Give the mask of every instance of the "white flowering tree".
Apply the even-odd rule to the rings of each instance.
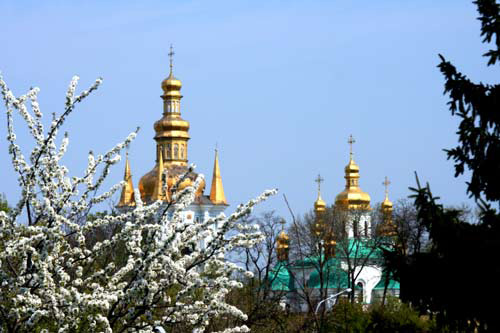
[[[19,201],[9,212],[0,212],[0,332],[126,332],[130,331],[151,332],[158,326],[168,330],[176,326],[199,332],[204,331],[212,318],[232,316],[245,321],[246,315],[224,300],[230,290],[241,285],[234,277],[241,272],[251,274],[225,259],[226,252],[238,247],[251,247],[263,239],[256,227],[238,223],[240,218],[250,213],[253,206],[276,192],[270,189],[257,198],[237,207],[235,212],[228,217],[221,215],[202,223],[193,223],[182,218],[181,212],[193,199],[203,176],[199,176],[193,186],[173,194],[173,203],[167,205],[161,202],[144,205],[137,190],[135,194],[136,209],[116,215],[105,215],[84,223],[77,222],[95,205],[110,197],[125,184],[119,183],[106,192],[100,189],[112,166],[120,160],[120,153],[135,138],[137,131],[103,155],[89,154],[87,167],[82,177],[71,176],[67,167],[60,163],[68,146],[68,134],[58,143],[57,135],[66,118],[82,100],[99,87],[101,79],[97,80],[89,89],[76,96],[75,89],[79,77],[74,77],[67,92],[65,110],[60,116],[54,115],[49,127],[45,130],[39,105],[37,101],[38,88],[31,89],[26,95],[15,97],[0,75],[0,87],[6,107],[8,145],[13,167],[17,173],[21,194]],[[17,144],[13,123],[13,110],[18,111],[26,123],[36,144],[27,156]],[[119,226],[110,238],[100,241],[88,241],[94,230],[108,226]],[[123,258],[102,264],[98,259],[120,246],[124,249]],[[240,332],[249,331],[246,326],[229,328],[224,332]],[[202,251],[198,246],[201,240],[209,240]],[[215,223],[221,227],[216,230],[210,227]]]

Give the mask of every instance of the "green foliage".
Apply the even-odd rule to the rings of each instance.
[[[418,312],[412,308],[407,304],[400,301],[394,298],[389,298],[387,303],[385,305],[379,304],[373,305],[370,310],[370,323],[368,326],[368,331],[375,332],[427,332],[435,329],[435,321],[429,319],[428,317],[420,316]]]
[[[493,281],[500,273],[500,263],[497,257],[500,252],[500,215],[489,204],[500,200],[500,85],[475,84],[441,56],[440,69],[445,78],[445,93],[450,95],[449,105],[452,114],[462,118],[458,129],[459,141],[457,147],[447,151],[448,158],[455,161],[455,176],[462,175],[467,167],[472,173],[467,190],[468,194],[476,199],[481,210],[478,223],[474,224],[464,219],[464,214],[456,209],[445,209],[432,194],[429,186],[422,187],[417,180],[418,188],[413,189],[418,222],[426,228],[431,242],[431,246],[428,252],[417,252],[407,256],[403,254],[390,254],[386,257],[388,264],[395,276],[401,283],[401,299],[410,302],[422,312],[431,312],[436,319],[437,330],[468,331],[482,330],[499,331],[500,327],[496,308],[490,305],[491,301],[500,299],[500,289],[487,286],[488,281]],[[493,41],[495,48],[484,55],[489,58],[488,65],[494,65],[500,58],[500,7],[495,0],[477,0],[476,3],[480,16],[482,36],[485,42]]]
[[[325,332],[335,331],[354,332],[365,332],[369,326],[370,322],[370,313],[363,310],[363,305],[359,303],[353,303],[345,299],[341,299],[333,308],[329,315],[330,315]]]
[[[455,160],[455,176],[463,174],[466,167],[471,171],[471,178],[468,184],[467,192],[476,199],[480,199],[483,195],[487,200],[494,201],[500,200],[500,146],[500,85],[486,85],[482,83],[476,84],[471,81],[440,55],[441,62],[438,66],[445,78],[445,94],[449,92],[450,98],[449,105],[452,113],[462,119],[457,133],[459,137],[459,146],[447,151],[448,158]],[[493,65],[500,57],[500,5],[496,4],[495,0],[480,0],[476,2],[480,16],[479,19],[482,25],[481,32],[485,42],[495,41],[496,50],[491,50],[484,55],[490,58],[488,65]]]
[[[388,302],[384,306],[380,303],[370,305],[366,310],[362,304],[349,302],[346,300],[341,300],[328,315],[328,320],[325,332],[339,331],[356,332],[426,332],[434,330],[435,326],[435,322],[427,317],[418,315],[420,314],[408,305],[394,298],[389,298]]]

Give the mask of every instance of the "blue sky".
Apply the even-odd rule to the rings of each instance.
[[[447,205],[469,202],[465,192],[465,178],[454,179],[453,166],[442,150],[456,145],[457,119],[452,118],[446,106],[447,97],[443,95],[443,78],[436,67],[439,52],[475,81],[494,82],[498,80],[498,68],[487,68],[481,55],[488,49],[481,42],[476,9],[470,1],[423,1],[171,1],[88,1],[84,3],[9,1],[0,3],[0,19],[4,33],[0,34],[0,69],[15,94],[22,94],[31,86],[41,87],[40,102],[44,115],[62,111],[67,84],[74,73],[81,77],[80,89],[85,88],[99,76],[105,78],[102,87],[82,104],[66,123],[70,136],[70,147],[65,162],[76,175],[84,170],[88,151],[103,152],[140,125],[141,133],[130,149],[134,185],[154,164],[153,122],[162,116],[161,82],[168,74],[168,49],[171,42],[175,46],[174,73],[183,83],[182,116],[191,123],[190,158],[210,184],[215,144],[219,145],[221,169],[226,195],[232,207],[272,187],[279,187],[281,194],[262,206],[261,210],[273,209],[289,218],[281,193],[285,193],[295,213],[302,214],[311,208],[316,196],[315,178],[319,172],[325,180],[322,187],[323,197],[330,205],[344,186],[343,169],[348,161],[347,137],[351,134],[355,137],[354,156],[361,169],[360,187],[371,195],[373,203],[383,200],[383,180],[386,175],[391,179],[390,197],[394,200],[410,195],[408,187],[415,185],[414,170]],[[8,162],[4,124],[0,129],[0,169],[3,179],[0,189],[12,203],[17,196],[16,179]],[[30,142],[22,125],[18,121],[19,143],[28,147]],[[111,175],[108,185],[121,180],[123,173],[122,162]]]

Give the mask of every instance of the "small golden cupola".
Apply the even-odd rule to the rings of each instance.
[[[317,235],[315,236],[319,236],[323,233],[324,225],[324,217],[326,210],[326,204],[324,200],[322,199],[320,191],[321,182],[325,181],[324,180],[318,173],[318,177],[314,180],[318,185],[318,195],[317,199],[314,203],[314,208],[315,218],[313,232]]]
[[[384,182],[382,183],[385,187],[385,198],[380,207],[381,212],[382,216],[382,222],[378,228],[378,234],[381,236],[394,236],[397,234],[395,225],[392,220],[393,204],[389,199],[388,191],[388,187],[390,183],[389,179],[386,176]]]
[[[227,205],[227,202],[225,197],[224,192],[221,175],[220,171],[218,155],[218,151],[219,150],[215,149],[215,156],[212,181],[210,196],[210,201],[215,204],[220,205],[220,204]]]
[[[163,117],[154,124],[156,147],[156,163],[155,167],[141,178],[139,184],[139,188],[142,200],[147,203],[158,200],[169,201],[171,196],[172,189],[177,185],[177,190],[181,190],[193,183],[197,176],[194,172],[189,173],[185,179],[179,184],[180,177],[186,173],[188,169],[188,158],[189,122],[181,118],[181,105],[180,101],[182,97],[180,92],[182,85],[181,81],[173,76],[173,57],[174,53],[171,45],[169,54],[170,60],[170,72],[168,77],[162,81],[161,87],[163,91],[161,97],[163,101]],[[161,176],[164,170],[159,170],[160,164],[167,172],[167,193],[160,194],[158,190],[161,186]],[[203,181],[196,193],[197,198],[202,195],[205,187],[205,182]]]
[[[389,199],[388,190],[388,186],[389,186],[391,182],[389,180],[387,176],[386,175],[384,182],[382,183],[385,187],[385,198],[381,205],[381,208],[383,212],[386,212],[392,214],[393,208],[393,204]]]
[[[121,208],[122,207],[132,207],[136,205],[135,202],[134,191],[131,172],[129,160],[128,155],[128,151],[126,154],[126,162],[125,167],[124,178],[125,184],[122,190],[119,203],[118,203],[117,207]]]
[[[320,214],[325,212],[326,210],[326,204],[324,200],[322,199],[320,191],[321,182],[325,181],[324,180],[319,174],[318,176],[315,180],[318,184],[318,197],[316,201],[314,203],[314,209],[317,216],[318,212]]]
[[[277,256],[279,261],[286,261],[288,260],[289,248],[289,237],[286,233],[284,229],[285,220],[283,218],[280,222],[282,225],[282,230],[277,239]]]
[[[355,209],[370,210],[370,197],[368,193],[362,191],[359,185],[359,166],[354,162],[353,157],[352,146],[355,141],[351,135],[348,141],[350,148],[350,159],[348,164],[345,168],[345,172],[346,186],[343,192],[339,193],[336,197],[335,204],[341,207],[348,209]]]

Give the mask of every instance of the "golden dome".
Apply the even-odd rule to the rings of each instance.
[[[370,203],[371,199],[368,193],[364,192],[359,188],[350,188],[345,190],[337,195],[335,200],[336,204],[340,204],[342,206],[354,209],[365,208],[369,208]]]
[[[393,204],[389,199],[387,195],[384,200],[381,204],[382,209],[385,210],[389,209],[392,210],[393,206]]]
[[[384,182],[381,184],[385,186],[385,198],[381,205],[382,212],[383,211],[392,211],[393,205],[393,203],[389,200],[388,193],[388,187],[391,183],[386,175]]]
[[[371,199],[368,193],[362,191],[359,185],[359,167],[353,159],[352,149],[352,145],[354,142],[352,135],[348,141],[351,146],[350,159],[348,164],[344,170],[345,172],[346,186],[344,190],[336,196],[335,203],[340,206],[349,209],[363,209],[370,210],[370,203]]]
[[[319,195],[317,200],[314,203],[314,208],[316,212],[322,212],[326,210],[326,204],[324,200],[322,199],[320,195]]]
[[[345,172],[346,174],[355,173],[359,173],[359,166],[355,163],[353,159],[351,158],[348,164],[345,168]]]
[[[289,240],[289,236],[286,234],[284,230],[282,230],[278,237],[278,240],[281,241],[287,241]]]
[[[140,180],[139,184],[139,188],[141,195],[141,199],[145,202],[151,202],[155,200],[153,197],[155,187],[156,187],[158,179],[158,164],[153,169],[144,175]],[[168,191],[171,191],[174,186],[178,181],[183,174],[187,171],[187,168],[182,166],[176,165],[172,165],[167,167],[167,185]],[[178,190],[179,191],[193,184],[198,174],[192,172],[180,183]],[[205,181],[203,180],[200,185],[196,192],[196,197],[202,196],[205,188]]]
[[[182,84],[180,80],[174,77],[172,72],[170,72],[170,74],[167,78],[162,81],[161,85],[162,89],[164,92],[164,96],[181,96],[180,91],[182,87]]]

